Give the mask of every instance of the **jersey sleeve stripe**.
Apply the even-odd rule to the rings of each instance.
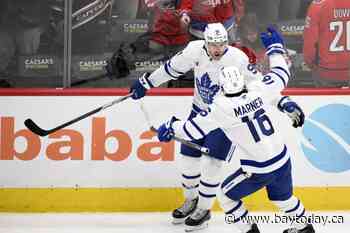
[[[226,159],[227,162],[230,162],[234,153],[235,149],[236,149],[236,145],[233,145],[232,143],[230,150]]]
[[[203,110],[194,104],[192,104],[192,109],[197,113],[198,113],[202,111]]]
[[[177,79],[181,76],[185,74],[184,73],[177,71],[171,67],[170,62],[171,61],[167,61],[164,66],[166,73],[172,77],[172,78]]]
[[[282,71],[283,72],[287,75],[288,79],[290,79],[290,72],[288,71],[284,68],[279,66],[275,66],[274,68],[273,66],[273,69],[277,69]]]
[[[269,166],[277,162],[283,158],[285,156],[286,156],[287,151],[287,147],[285,145],[284,148],[282,152],[276,156],[269,160],[263,162],[259,162],[251,160],[240,160],[241,164],[241,165],[254,167],[261,168]]]
[[[186,73],[178,71],[174,69],[171,65],[171,60],[170,60],[167,62],[169,67],[175,72],[180,75],[184,75]]]
[[[283,49],[283,45],[280,43],[274,43],[270,45],[269,44],[268,49],[272,47],[281,48]]]
[[[188,131],[184,133],[189,134],[190,134],[193,139],[197,139],[201,138],[205,136],[205,134],[201,134],[203,133],[197,129],[195,125],[194,126],[192,122],[190,121],[192,120],[189,120],[185,122],[184,127],[184,128]]]
[[[284,54],[285,52],[286,51],[282,48],[278,47],[271,47],[267,49],[266,53],[267,55],[271,55],[276,53],[280,54]]]
[[[183,126],[183,129],[188,138],[192,139],[190,140],[195,140],[195,139],[188,131],[186,127],[186,125],[187,121]]]
[[[204,138],[205,134],[203,130],[193,121],[193,119],[188,120],[191,122],[191,123]]]
[[[164,68],[166,72],[166,73],[174,79],[177,79],[178,77],[179,76],[175,76],[170,72],[169,68],[170,68],[167,63],[164,64]]]
[[[272,70],[271,70],[269,74],[270,74],[271,77],[273,73],[274,74],[279,78],[280,78],[283,83],[283,86],[286,87],[286,81],[281,75],[276,72]]]
[[[143,81],[146,81],[147,85],[148,83],[149,88],[153,88],[154,86],[151,82],[147,77],[143,77]]]

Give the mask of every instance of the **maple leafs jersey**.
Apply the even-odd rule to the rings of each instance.
[[[237,144],[242,169],[251,173],[266,173],[271,172],[283,166],[289,159],[289,155],[285,144],[280,133],[277,129],[275,115],[271,114],[272,108],[276,108],[277,103],[280,98],[280,93],[286,86],[289,79],[290,73],[284,57],[279,54],[268,56],[272,67],[269,73],[260,79],[247,84],[247,92],[237,97],[227,97],[221,94],[215,98],[207,111],[203,111],[194,118],[184,121],[174,121],[173,126],[176,135],[187,140],[199,139],[205,136],[211,131],[220,127],[231,140]]]
[[[197,40],[189,43],[186,48],[175,55],[162,66],[153,72],[148,78],[151,83],[155,86],[157,86],[172,79],[177,79],[188,71],[193,70],[194,74],[195,91],[194,92],[193,104],[202,110],[205,110],[212,103],[214,98],[219,92],[218,78],[220,70],[224,67],[231,66],[235,66],[239,68],[243,74],[248,80],[248,82],[257,78],[262,78],[252,65],[250,64],[247,55],[238,48],[227,46],[223,56],[218,60],[211,59],[205,47],[205,40]]]

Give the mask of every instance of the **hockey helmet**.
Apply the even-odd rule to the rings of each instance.
[[[235,94],[241,92],[245,87],[245,82],[244,77],[236,66],[230,66],[229,67],[225,67],[221,70],[219,78],[219,83],[222,90],[225,95],[230,94]]]
[[[223,43],[228,42],[228,34],[224,26],[220,23],[209,23],[211,24],[207,24],[207,25],[204,32],[204,38],[207,44],[208,43]]]

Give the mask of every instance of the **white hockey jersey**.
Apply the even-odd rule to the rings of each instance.
[[[195,89],[194,93],[193,104],[203,110],[207,109],[208,105],[212,103],[214,98],[219,92],[218,78],[221,67],[234,66],[238,67],[248,80],[248,81],[256,79],[257,73],[253,65],[249,64],[249,60],[246,54],[239,49],[229,46],[228,45],[223,56],[217,61],[210,58],[205,47],[205,40],[197,40],[189,43],[186,48],[175,55],[162,66],[153,72],[148,78],[153,86],[158,86],[172,79],[176,79],[193,68],[194,74]]]
[[[251,173],[267,173],[275,170],[281,167],[288,161],[289,157],[286,146],[282,139],[282,135],[277,130],[276,120],[271,113],[272,108],[275,108],[280,97],[280,93],[285,87],[288,81],[290,74],[287,65],[283,56],[278,54],[269,56],[272,68],[270,72],[266,75],[261,77],[261,81],[253,81],[247,85],[248,92],[243,94],[238,97],[227,97],[221,94],[215,98],[207,111],[203,111],[194,118],[187,121],[177,121],[173,123],[175,134],[188,140],[201,138],[211,131],[220,127],[231,140],[236,143],[240,150],[239,157],[242,169]]]

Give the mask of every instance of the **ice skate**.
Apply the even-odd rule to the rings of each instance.
[[[175,224],[179,224],[183,223],[188,216],[193,213],[197,206],[198,202],[198,197],[192,200],[186,199],[182,206],[176,209],[172,212],[172,216],[173,220],[172,223]]]
[[[185,221],[185,230],[186,232],[190,232],[202,229],[207,227],[208,225],[208,221],[210,220],[211,216],[210,210],[206,210],[197,208]]]

